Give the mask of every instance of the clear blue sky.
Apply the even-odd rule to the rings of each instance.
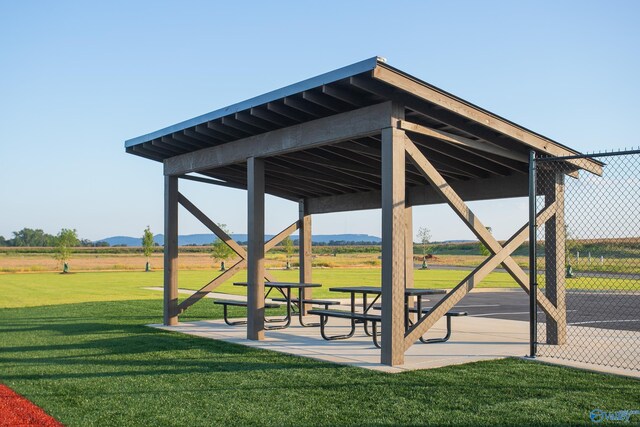
[[[11,232],[25,227],[40,228],[55,235],[62,227],[77,229],[80,237],[96,239],[118,234],[138,236],[147,224],[156,233],[162,233],[162,177],[161,164],[125,154],[123,141],[297,81],[376,55],[387,57],[390,64],[540,133],[581,151],[603,150],[640,144],[636,129],[640,114],[640,33],[638,1],[425,1],[405,2],[351,1],[293,2],[132,1],[84,2],[0,1],[0,235],[11,238]],[[186,182],[181,189],[215,220],[228,224],[233,232],[246,232],[246,193]],[[473,203],[479,216],[503,239],[526,221],[526,200]],[[314,218],[315,233],[380,233],[379,210],[346,214],[322,215]],[[414,225],[430,227],[435,240],[472,237],[446,207],[416,207]],[[268,198],[267,232],[276,232],[296,219],[297,207],[292,203]],[[207,232],[186,213],[181,218],[180,234]]]

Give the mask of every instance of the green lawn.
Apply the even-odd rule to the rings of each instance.
[[[9,298],[0,297],[0,307],[17,307],[41,305],[65,304],[74,302],[107,301],[156,298],[160,295],[142,288],[149,287],[163,287],[163,274],[161,270],[148,273],[140,272],[97,272],[77,273],[65,275],[57,273],[0,274],[0,285],[13,297]],[[333,286],[380,286],[380,268],[353,268],[351,269],[316,269],[313,273],[314,282],[322,283],[324,287],[314,290],[314,296],[319,298],[334,297],[347,297],[347,295],[330,292],[329,288]],[[452,288],[468,273],[463,271],[435,270],[415,270],[415,283],[417,287],[442,288]],[[179,272],[179,288],[198,289],[218,275],[219,271],[183,270]],[[507,273],[492,273],[478,287],[517,287],[515,283]],[[247,293],[245,288],[233,286],[233,281],[246,281],[246,271],[242,271],[215,290],[219,292],[242,295]],[[298,281],[298,270],[272,270],[271,272],[279,281]]]
[[[161,284],[162,273],[95,273],[69,275],[40,274],[0,275],[0,371],[0,381],[17,390],[68,426],[115,425],[131,426],[180,425],[198,426],[237,425],[517,425],[587,425],[591,409],[640,409],[640,381],[515,360],[494,361],[399,374],[388,374],[336,365],[153,329],[143,325],[161,321],[161,293],[139,289]],[[219,318],[222,312],[212,304],[195,304],[181,319]]]
[[[143,289],[147,287],[163,287],[163,272],[108,272],[79,273],[65,275],[54,273],[0,274],[0,284],[6,294],[0,296],[0,307],[20,307],[42,305],[66,304],[75,302],[108,301],[157,298],[159,294]],[[380,286],[380,268],[338,268],[336,269],[313,269],[313,282],[322,283],[323,287],[312,290],[316,298],[339,297],[345,298],[349,295],[330,292],[329,288],[333,286]],[[414,286],[424,288],[452,288],[470,272],[454,270],[414,270]],[[608,279],[598,282],[594,279],[578,277],[566,280],[570,289],[592,288],[605,286],[609,289],[636,291],[640,290],[640,286],[637,280],[624,280]],[[217,276],[220,272],[213,270],[181,270],[179,274],[179,288],[198,289]],[[508,273],[495,272],[490,274],[476,287],[481,288],[519,288]],[[216,292],[243,295],[247,292],[245,288],[233,286],[233,281],[246,281],[246,272],[242,271],[231,279],[217,288]],[[270,270],[279,281],[298,281],[298,270]]]

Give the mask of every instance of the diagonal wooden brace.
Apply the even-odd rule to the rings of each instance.
[[[240,261],[222,273],[178,305],[176,315],[182,313],[189,307],[204,297],[210,292],[230,278],[247,265],[247,253],[243,247],[239,244],[213,221],[181,193],[178,193],[178,202],[188,211],[219,238],[227,244],[241,259]],[[265,243],[265,252],[271,249],[299,228],[299,221],[296,221]],[[265,271],[264,277],[268,281],[277,281],[270,273]]]
[[[229,279],[239,271],[246,266],[246,260],[242,259],[215,278],[196,292],[188,297],[178,305],[176,315],[183,313],[186,309],[203,298],[214,289]]]
[[[182,194],[178,192],[178,202],[204,225],[211,230],[214,234],[228,245],[237,255],[246,260],[247,256],[245,249],[241,246],[208,217]]]
[[[190,201],[185,196],[178,192],[178,202],[204,225],[211,230],[214,234],[228,245],[238,256],[244,260],[247,260],[247,254],[244,248],[225,232]],[[268,281],[276,281],[274,277],[269,273],[265,271],[265,279]],[[273,240],[283,233],[281,233],[270,240]],[[268,250],[265,244],[265,251]]]
[[[293,223],[279,233],[275,236],[265,243],[264,248],[265,252],[269,251],[283,241],[287,237],[291,235],[294,232],[298,230],[300,225],[300,221],[298,220]]]
[[[497,253],[489,257],[468,275],[441,300],[422,318],[409,330],[405,336],[405,351],[421,336],[425,333],[443,316],[482,280],[515,251],[519,247],[525,242],[528,236],[528,229],[529,225],[526,224],[514,234]],[[553,207],[550,205],[538,214],[536,221],[538,223],[543,223],[553,215]],[[552,315],[555,315],[555,307],[553,307]]]
[[[405,136],[405,149],[409,157],[412,162],[463,221],[485,246],[495,255],[503,249],[502,245],[498,242],[483,224],[473,213],[464,202],[416,146],[409,138]],[[528,277],[519,265],[509,256],[502,260],[503,267],[507,270],[514,279],[527,293],[529,292]],[[555,307],[548,299],[545,295],[538,291],[538,301],[542,309],[549,315],[555,318],[554,314],[556,313]],[[546,209],[545,212],[551,212]]]

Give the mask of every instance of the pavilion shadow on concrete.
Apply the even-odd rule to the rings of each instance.
[[[375,57],[257,97],[125,142],[127,152],[164,163],[165,197],[164,325],[176,325],[179,315],[245,266],[248,271],[248,340],[264,339],[264,282],[273,280],[264,267],[264,254],[297,229],[300,237],[300,282],[311,282],[311,214],[382,208],[382,364],[402,365],[405,351],[497,266],[502,265],[525,291],[529,291],[529,277],[510,255],[529,238],[527,223],[503,244],[499,243],[466,205],[467,201],[529,196],[529,155],[564,157],[578,152],[524,128],[387,65],[385,60]],[[446,202],[492,254],[406,332],[404,321],[404,288],[413,286],[412,206]],[[566,336],[566,317],[563,240],[555,230],[564,230],[564,175],[577,178],[580,169],[600,175],[603,167],[598,162],[576,163],[569,159],[564,172],[557,172],[555,182],[538,186],[538,193],[545,196],[545,207],[536,215],[537,226],[545,224],[546,240],[545,250],[547,282],[544,294],[538,291],[538,304],[548,317],[547,341],[562,345]],[[226,243],[240,256],[240,261],[183,301],[178,301],[177,267],[179,203]],[[179,178],[248,190],[248,247],[247,252],[177,190]],[[264,193],[299,203],[299,219],[266,243],[264,237]]]

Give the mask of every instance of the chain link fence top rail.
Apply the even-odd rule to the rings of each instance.
[[[559,309],[558,318],[552,319],[538,309],[537,330],[537,355],[640,371],[640,151],[572,158],[572,165],[564,159],[543,158],[536,160],[537,212],[553,202],[564,203],[564,210],[557,211],[556,216],[538,229],[536,250],[538,287]],[[580,170],[576,176],[574,166],[593,159],[603,163],[603,175],[599,176]]]

